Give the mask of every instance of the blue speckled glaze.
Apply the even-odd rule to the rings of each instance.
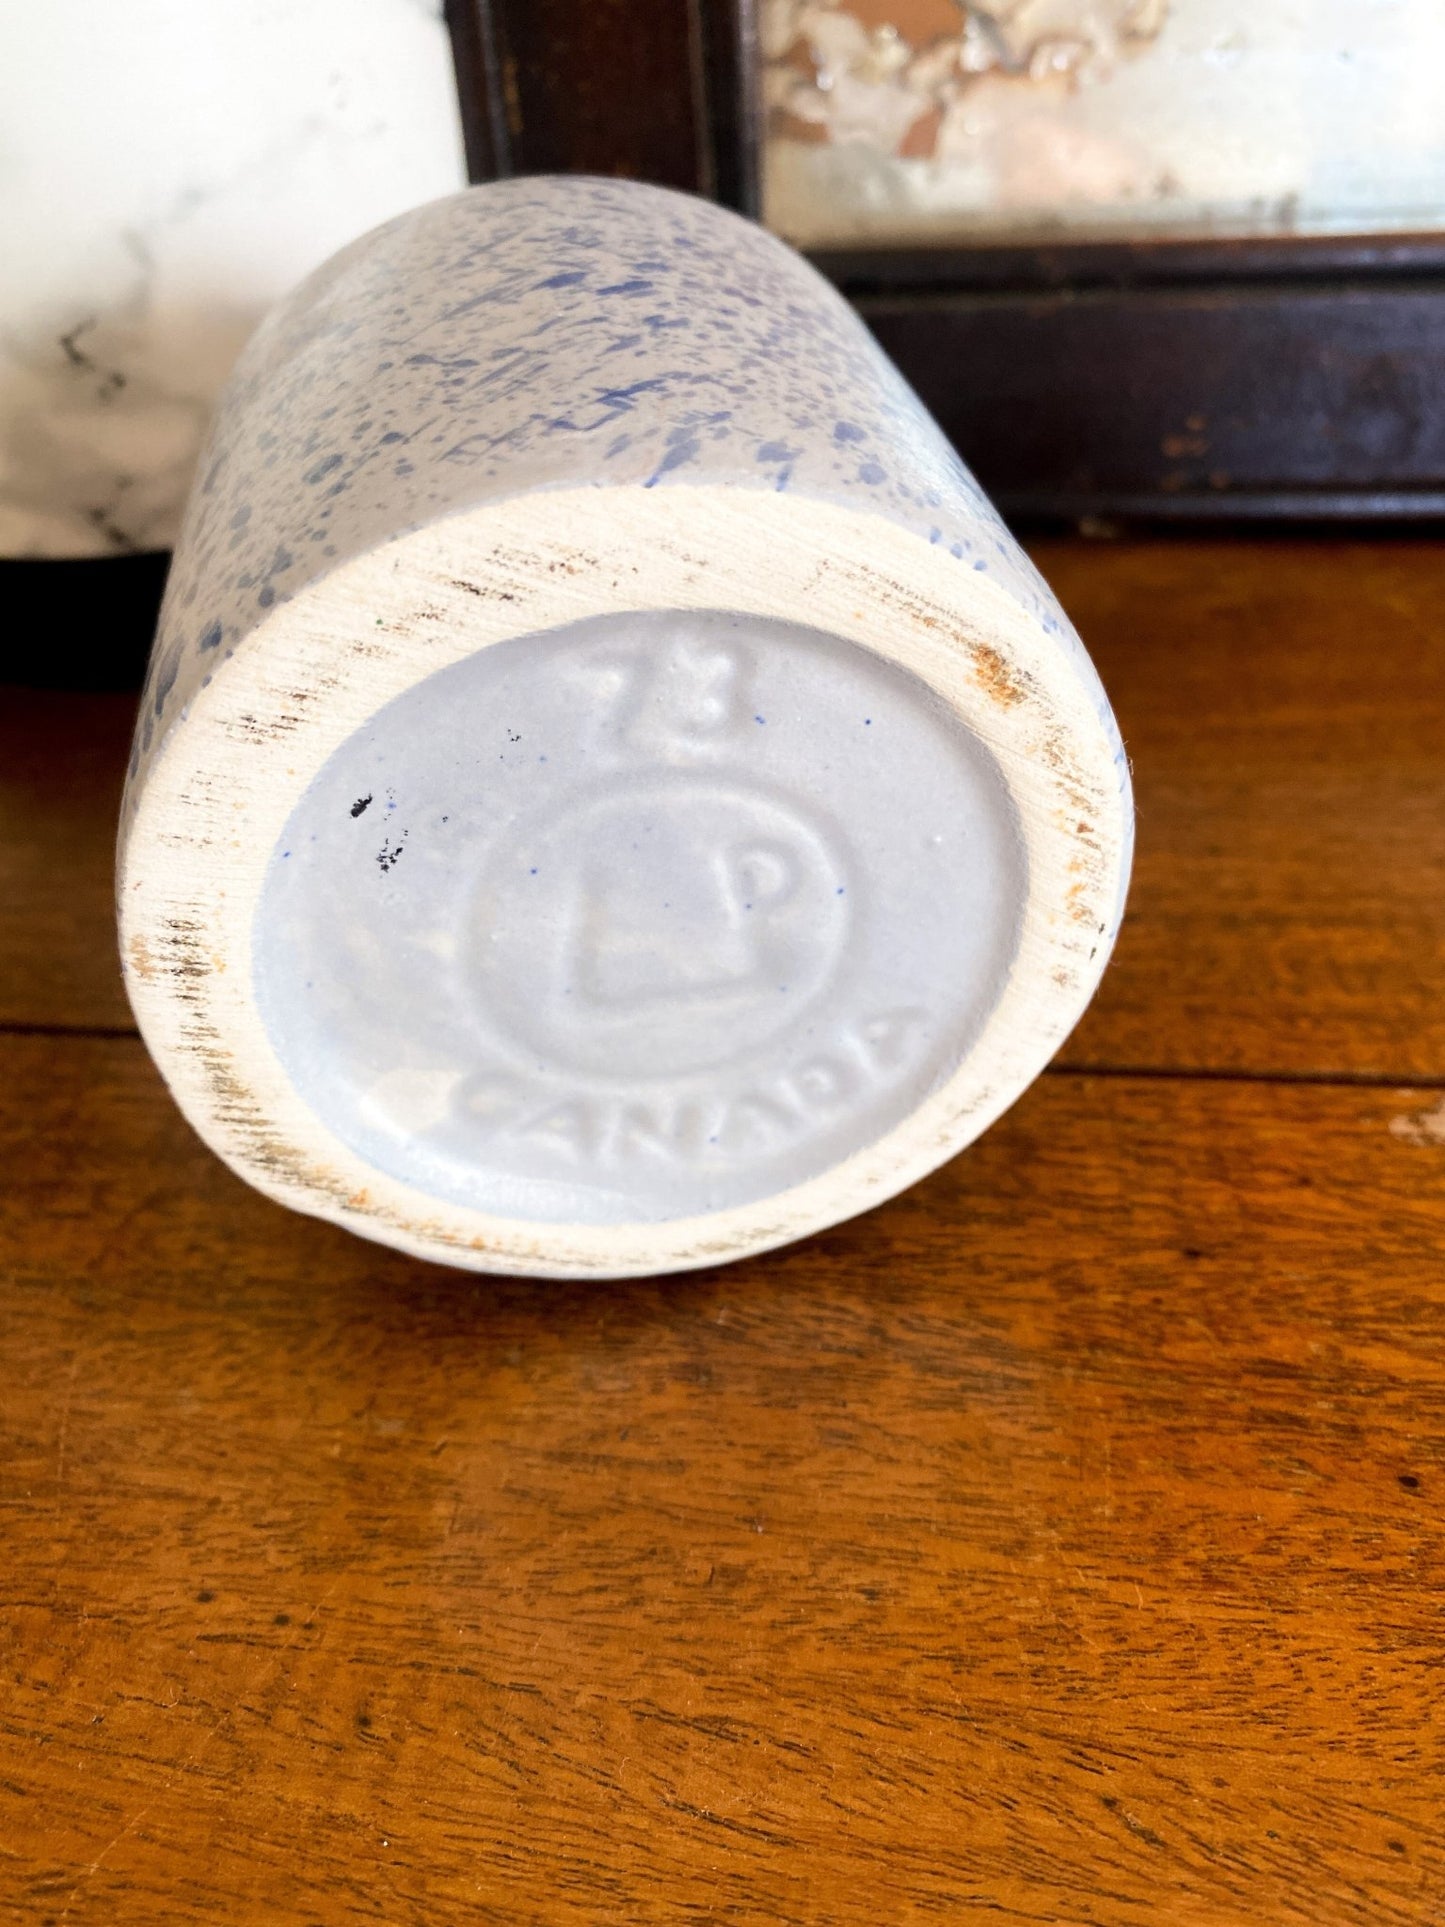
[[[342,562],[412,529],[487,501],[559,486],[679,487],[701,482],[806,495],[884,515],[996,581],[1061,645],[1108,717],[1093,669],[1053,597],[919,402],[838,293],[778,239],[710,203],[633,183],[539,176],[476,187],[406,214],[354,242],[303,283],[252,337],[222,401],[177,552],[138,724],[131,774],[135,779],[190,700],[240,648],[266,613]]]

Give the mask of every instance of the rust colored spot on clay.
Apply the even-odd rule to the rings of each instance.
[[[157,973],[157,967],[144,936],[138,935],[131,939],[129,946],[129,959],[130,967],[136,977],[147,984],[153,981]]]
[[[1024,700],[1025,692],[998,650],[988,644],[976,643],[973,650],[974,670],[975,679],[988,695],[1002,706],[1011,707]]]

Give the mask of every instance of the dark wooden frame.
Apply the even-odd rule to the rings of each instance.
[[[1445,515],[1445,234],[1372,237],[879,249],[818,252],[814,260],[852,300],[1004,510],[1018,518],[1431,518]],[[656,180],[756,213],[759,118],[754,87],[752,0],[448,0],[473,178],[542,171],[593,172]]]
[[[753,0],[445,0],[456,64],[469,171],[473,180],[543,172],[573,172],[638,178],[705,195],[749,213],[756,208],[758,139],[753,60]]]

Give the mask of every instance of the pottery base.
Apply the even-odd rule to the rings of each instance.
[[[497,644],[433,674],[388,704],[331,754],[282,829],[257,906],[253,944],[257,997],[270,1039],[301,1100],[363,1160],[424,1196],[531,1223],[612,1225],[686,1218],[758,1202],[821,1175],[890,1130],[952,1076],[995,1005],[1016,948],[1027,860],[995,758],[911,673],[836,635],[737,613],[657,610],[592,618]]]

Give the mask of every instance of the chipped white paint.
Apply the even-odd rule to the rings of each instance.
[[[438,0],[225,0],[225,5],[183,0],[50,0],[5,9],[0,92],[0,555],[88,556],[171,546],[209,414],[235,356],[265,309],[322,258],[376,222],[464,180],[454,78]]]
[[[1444,11],[1437,0],[762,0],[763,94],[771,119],[763,160],[767,219],[798,246],[1095,236],[1381,232],[1437,228],[1445,210]]]
[[[929,421],[838,297],[775,241],[716,209],[654,190],[603,183],[531,181],[478,190],[391,224],[298,292],[248,354],[221,420],[177,564],[142,718],[122,852],[120,911],[127,984],[147,1041],[194,1126],[237,1170],[275,1198],[423,1256],[480,1269],[601,1277],[704,1265],[780,1244],[878,1203],[934,1168],[982,1131],[1038,1073],[1081,1013],[1105,963],[1120,914],[1131,833],[1127,776],[1109,710],[1076,637]],[[789,656],[784,624],[802,624],[846,662],[872,660],[908,671],[996,774],[1016,829],[1010,947],[977,1019],[903,1116],[859,1120],[830,1161],[700,1212],[687,1200],[712,1195],[701,1162],[669,1215],[653,1189],[646,1215],[593,1198],[590,1215],[559,1219],[518,1189],[515,1210],[485,1209],[365,1145],[371,1120],[422,1135],[442,1129],[460,1078],[416,1048],[417,1012],[395,1011],[404,1034],[349,1118],[316,1102],[303,1042],[267,1020],[256,974],[272,944],[270,885],[330,759],[375,735],[386,755],[408,753],[379,711],[480,652],[577,623],[640,615],[638,649],[723,613],[766,665]],[[532,1021],[520,999],[548,961],[524,935],[506,1030],[603,1090],[692,1074],[691,1039],[675,1027],[638,1028],[659,1061],[631,1066],[619,1039]],[[808,800],[774,803],[788,772],[742,748],[728,762],[760,799],[747,874],[764,897],[790,873],[819,899],[826,865],[852,861]],[[852,954],[842,914],[776,949],[846,1028],[852,1008],[823,979]],[[634,796],[605,757],[587,764],[575,792],[593,829]],[[638,741],[679,780],[713,749],[651,743],[647,718]],[[469,806],[495,798],[506,740],[478,755]],[[484,884],[493,855],[468,842],[455,859],[459,892]],[[746,996],[735,1008],[759,1063],[773,1037]],[[445,991],[453,938],[428,926],[433,978]],[[361,966],[386,934],[361,920],[354,937]],[[886,808],[889,784],[859,775],[873,813]],[[369,836],[383,802],[354,799]],[[384,886],[395,845],[375,851]]]

